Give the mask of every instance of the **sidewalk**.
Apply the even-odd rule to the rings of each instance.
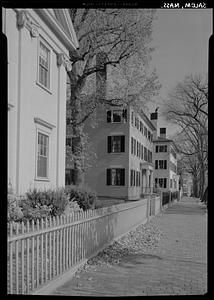
[[[124,256],[118,264],[109,267],[105,265],[97,266],[96,270],[92,269],[85,272],[81,271],[68,282],[50,294],[55,295],[90,296],[130,296],[153,295],[201,295],[207,293],[207,215],[205,206],[201,202],[196,199],[186,197],[151,220],[150,222],[158,226],[163,233],[163,237],[160,241],[158,247],[152,250],[132,255]]]

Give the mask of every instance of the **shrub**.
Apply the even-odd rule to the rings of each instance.
[[[8,217],[8,221],[18,221],[22,219],[23,218],[23,214],[22,210],[19,205],[18,203],[18,199],[17,198],[14,194],[10,194],[8,193],[7,199],[8,203],[7,207]]]
[[[83,209],[83,210],[94,209],[97,201],[97,197],[95,192],[93,192],[87,187],[82,186],[78,186],[70,185],[65,188],[65,190],[69,197],[69,201],[75,201],[78,203],[79,207]]]

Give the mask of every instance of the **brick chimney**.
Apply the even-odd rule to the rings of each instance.
[[[102,69],[101,71],[97,72],[96,73],[96,93],[97,97],[101,98],[105,98],[106,94],[106,87],[107,73],[106,66],[104,66],[104,64],[106,61],[107,57],[105,52],[101,52],[97,54],[96,59],[96,65],[97,67]]]
[[[150,114],[150,118],[151,122],[156,129],[156,130],[153,131],[153,138],[154,140],[157,139],[158,120],[158,114],[159,113],[155,112]]]
[[[166,128],[160,128],[160,138],[165,138],[166,140]]]

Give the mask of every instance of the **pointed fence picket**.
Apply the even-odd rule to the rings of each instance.
[[[148,203],[147,198],[136,202],[119,204],[110,207],[73,213],[67,216],[59,216],[28,221],[24,223],[12,222],[8,223],[8,294],[32,294],[40,289],[52,280],[60,276],[74,267],[79,265],[83,261],[92,256],[100,250],[107,244],[113,241],[116,236],[123,234],[130,230],[135,226],[145,221],[147,217],[147,209]],[[126,230],[123,228],[124,221]]]

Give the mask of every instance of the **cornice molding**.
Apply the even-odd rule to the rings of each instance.
[[[60,27],[57,21],[50,11],[47,9],[34,9],[34,10],[38,15],[39,17],[43,19],[43,20],[66,47],[68,50],[72,50],[77,48],[79,46],[77,42],[76,44],[76,40],[73,40],[70,38],[68,36],[64,31],[61,26]]]
[[[68,57],[63,53],[58,53],[57,56],[57,65],[60,67],[62,65],[66,68],[66,72],[67,70],[68,72],[72,70],[72,64]]]
[[[56,127],[56,126],[52,124],[37,117],[34,117],[34,122],[41,125],[46,127],[52,130],[52,129]]]
[[[30,17],[27,11],[25,10],[16,10],[17,16],[17,26],[19,30],[20,30],[25,27],[29,30],[32,37],[38,37],[39,35],[39,31],[40,25],[33,22]]]

